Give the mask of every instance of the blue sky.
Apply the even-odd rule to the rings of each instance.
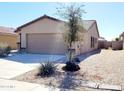
[[[110,40],[116,37],[118,37],[118,35],[124,31],[124,3],[99,3],[93,2],[95,3],[82,3],[85,5],[84,8],[84,9],[87,13],[83,15],[83,19],[88,20],[96,20],[97,22],[100,35],[100,36],[104,37],[108,40]],[[30,3],[21,3],[12,3],[14,2],[8,3],[2,3],[1,1],[0,6],[0,25],[3,26],[11,27],[15,28],[23,24],[32,20],[45,14],[58,18],[56,14],[55,16],[56,10],[56,6],[59,4],[55,3],[42,3],[44,2],[38,3],[39,2],[35,3],[34,2]]]

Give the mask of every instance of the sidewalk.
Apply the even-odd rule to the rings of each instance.
[[[8,80],[14,77],[22,74],[31,70],[35,69],[38,65],[39,64],[25,64],[16,62],[3,59],[0,59],[0,91],[4,90],[5,91],[10,91],[8,90],[17,91],[15,90],[22,91],[28,91],[32,90],[30,91],[34,90],[33,91],[37,90],[41,90],[46,91],[53,90],[49,88],[44,86],[44,85],[35,84],[26,82],[13,80]]]
[[[16,62],[3,59],[0,59],[0,78],[5,79],[9,79],[22,74],[31,70],[35,69],[36,67],[37,66],[33,66],[21,63]]]
[[[24,82],[22,81],[10,80],[4,79],[0,79],[0,91],[36,91],[40,90],[44,91],[48,91],[52,90],[51,88],[47,87],[43,85],[36,84]],[[54,88],[53,91],[55,91],[55,90]],[[58,90],[57,88],[56,91],[57,90]]]

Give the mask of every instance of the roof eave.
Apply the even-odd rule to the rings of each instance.
[[[58,19],[45,15],[44,15],[36,19],[34,19],[34,20],[22,25],[17,28],[14,32],[16,32],[20,31],[20,29],[29,25],[35,22],[36,22],[41,19],[46,18],[50,19],[61,22],[65,22],[63,21]]]
[[[87,31],[89,31],[93,26],[95,24],[98,35],[98,37],[100,37],[97,24],[96,20],[94,20],[94,22],[89,28]]]

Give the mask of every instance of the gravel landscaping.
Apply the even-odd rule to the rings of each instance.
[[[64,72],[61,68],[66,64],[58,64],[58,70],[55,75],[54,75],[50,77],[42,78],[35,75],[38,73],[38,69],[33,70],[23,74],[23,75],[18,76],[12,79],[16,80],[29,82],[34,83],[43,84],[51,86],[56,88],[57,87],[61,89],[62,90],[97,90],[99,89],[94,89],[83,87],[81,87],[80,82],[81,81],[91,81],[102,84],[119,85],[123,86],[122,87],[123,90],[124,88],[124,50],[119,51],[105,50],[101,50],[101,52],[97,54],[92,55],[83,60],[80,64],[81,70],[73,73],[68,72]]]
[[[85,73],[82,73],[79,71],[73,73],[69,72],[65,72],[62,70],[61,69],[63,65],[64,67],[64,64],[60,64],[58,65],[58,69],[56,73],[57,74],[52,75],[54,76],[48,77],[42,77],[42,78],[38,76],[35,75],[37,74],[39,70],[38,69],[34,69],[34,70],[28,72],[16,77],[12,78],[12,80],[16,80],[23,81],[27,82],[40,84],[43,85],[43,84],[47,86],[49,86],[53,88],[58,88],[63,91],[68,90],[75,90],[80,91],[78,90],[82,91],[87,90],[91,91],[94,90],[98,90],[96,89],[84,87],[81,86],[81,81],[87,81],[85,77]]]
[[[102,83],[100,84],[104,83],[106,84],[121,85],[123,90],[124,88],[124,50],[117,51],[109,50],[103,50],[98,54],[93,55],[86,59],[82,62],[80,64],[81,68],[81,72],[85,72],[86,74],[87,79],[92,81]]]

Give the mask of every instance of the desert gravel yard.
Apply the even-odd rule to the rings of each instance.
[[[109,50],[100,50],[102,51],[98,54],[93,55],[86,59],[82,62],[80,64],[81,68],[81,72],[85,72],[86,74],[87,81],[88,80],[94,81],[96,82],[108,84],[121,85],[124,91],[124,50],[117,51]]]
[[[36,75],[38,70],[36,69],[13,78],[11,79],[15,79],[17,80],[29,82],[48,85],[53,85],[55,87],[67,88],[68,87],[69,89],[82,90],[96,90],[88,88],[80,87],[80,82],[77,82],[80,81],[91,81],[102,84],[119,85],[121,85],[124,91],[124,50],[117,51],[109,50],[101,50],[101,52],[97,54],[92,55],[88,57],[85,59],[80,63],[79,64],[81,68],[81,70],[77,72],[71,73],[69,72],[67,73],[63,71],[62,71],[61,67],[65,64],[61,64],[61,62],[58,66],[58,71],[55,76],[54,74],[52,77],[44,78],[37,77],[34,75]],[[77,79],[78,81],[76,81]]]

